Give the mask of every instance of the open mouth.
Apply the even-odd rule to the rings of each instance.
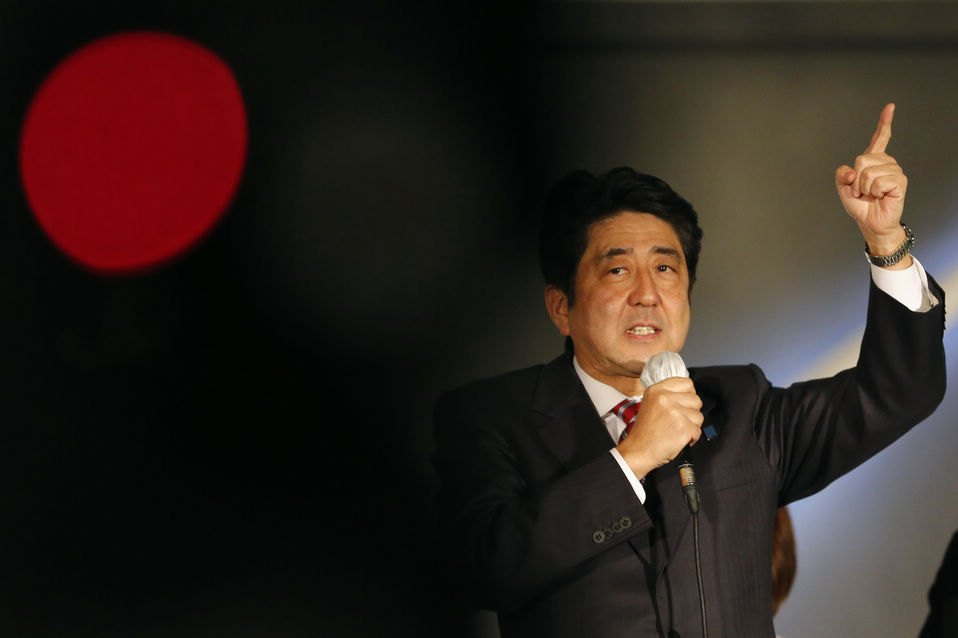
[[[635,326],[625,331],[629,334],[640,336],[652,335],[658,332],[657,328],[650,326]]]

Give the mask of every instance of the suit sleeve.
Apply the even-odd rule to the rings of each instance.
[[[439,477],[439,527],[447,571],[467,587],[476,605],[498,611],[507,611],[588,570],[590,561],[615,548],[652,524],[620,467],[606,449],[570,467],[561,463],[542,445],[535,428],[524,422],[522,409],[503,409],[499,399],[493,411],[487,393],[459,391],[441,397],[435,413],[437,447],[434,461]]]
[[[840,476],[850,471],[886,447],[932,413],[943,398],[946,384],[945,360],[942,339],[944,324],[944,293],[933,279],[929,279],[932,291],[941,303],[927,312],[912,312],[871,284],[866,327],[856,367],[842,372],[831,378],[798,383],[786,389],[772,388],[762,392],[756,418],[756,435],[771,464],[779,472],[780,504],[791,502],[815,493]],[[769,383],[761,376],[760,385]]]

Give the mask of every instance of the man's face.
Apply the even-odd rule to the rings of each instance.
[[[565,294],[550,286],[546,292],[547,307],[561,334],[572,337],[578,362],[588,374],[628,394],[635,392],[640,374],[650,356],[662,351],[679,352],[683,347],[690,324],[689,277],[681,244],[670,224],[655,216],[646,213],[624,212],[595,224],[590,228],[587,247],[578,266],[575,279],[575,304],[570,307]]]

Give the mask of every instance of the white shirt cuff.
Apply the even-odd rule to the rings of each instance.
[[[925,270],[917,259],[912,256],[913,262],[912,266],[903,270],[892,271],[870,264],[872,279],[877,287],[913,311],[924,312],[938,305],[938,300],[930,291]]]
[[[646,494],[643,486],[616,448],[612,448],[610,452],[621,468],[626,477],[629,481],[634,491],[640,502],[644,505],[646,498]]]

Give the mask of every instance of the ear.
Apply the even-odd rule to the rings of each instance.
[[[545,299],[546,307],[551,319],[556,326],[560,334],[564,336],[570,336],[568,313],[569,308],[567,295],[557,287],[551,285],[546,287],[545,292]]]

